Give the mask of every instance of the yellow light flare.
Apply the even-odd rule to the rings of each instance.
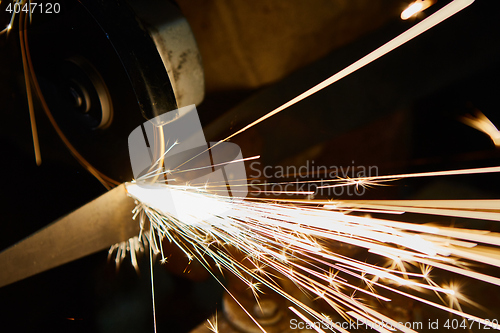
[[[460,118],[463,123],[488,135],[496,147],[500,147],[500,132],[497,128],[483,113],[478,110],[477,109],[474,115],[467,115]]]
[[[417,0],[409,5],[401,14],[401,18],[402,20],[406,20],[420,12],[421,12],[428,8],[436,2],[435,0]]]

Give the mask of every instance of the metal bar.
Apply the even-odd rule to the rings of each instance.
[[[117,243],[138,235],[139,231],[139,224],[133,221],[131,212],[134,207],[134,200],[128,197],[123,184],[58,220],[0,253],[0,287],[10,284],[36,274],[99,251]]]

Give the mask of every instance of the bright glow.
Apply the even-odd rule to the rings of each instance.
[[[366,298],[374,298],[381,302],[390,302],[390,298],[377,294],[375,286],[476,322],[483,320],[462,311],[461,303],[476,304],[461,294],[455,284],[440,286],[432,280],[430,273],[432,269],[445,270],[469,279],[473,279],[500,286],[500,279],[463,268],[462,260],[500,267],[500,234],[485,231],[465,230],[377,219],[366,216],[347,215],[337,210],[354,204],[348,201],[327,205],[317,205],[315,201],[306,201],[300,206],[288,204],[285,199],[279,202],[262,200],[240,200],[208,193],[203,187],[185,186],[171,186],[160,183],[144,186],[132,183],[126,185],[128,193],[138,201],[134,216],[148,217],[152,228],[144,231],[152,248],[164,258],[159,240],[165,238],[180,247],[188,258],[198,261],[211,271],[209,262],[215,262],[215,269],[229,271],[241,279],[258,299],[262,286],[268,287],[292,303],[291,311],[303,319],[306,314],[318,321],[330,325],[332,321],[288,293],[276,283],[277,274],[284,276],[306,292],[325,301],[341,316],[367,320],[374,323],[391,321],[382,312],[367,308],[359,298],[351,297],[356,293]],[[497,201],[457,202],[451,200],[430,204],[436,208],[459,211],[458,207],[476,211],[498,209]],[[362,261],[336,253],[330,244],[344,244],[378,257],[368,261]],[[404,201],[397,207],[406,209],[412,207],[427,209],[424,201]],[[429,300],[426,291],[433,291],[447,306]],[[243,260],[233,257],[231,248],[245,255]],[[368,202],[356,202],[360,206],[376,207]],[[164,203],[172,199],[172,195],[177,197],[175,205]],[[397,203],[384,201],[383,206],[391,206]],[[463,174],[465,170],[454,170],[452,174]],[[181,210],[187,210],[182,214],[177,213]],[[500,328],[492,324],[492,328]]]
[[[431,269],[446,270],[470,279],[474,279],[499,286],[499,278],[465,269],[464,261],[500,267],[499,251],[500,235],[483,231],[424,226],[416,224],[343,214],[345,208],[367,208],[372,211],[397,210],[401,212],[435,213],[438,208],[442,215],[468,217],[470,210],[485,215],[494,212],[477,209],[456,209],[455,205],[443,205],[439,207],[422,206],[415,203],[396,204],[392,203],[341,202],[333,204],[317,203],[310,201],[296,205],[296,201],[237,200],[208,192],[206,186],[171,186],[159,183],[140,186],[136,183],[126,184],[128,193],[138,201],[133,217],[140,219],[141,235],[110,248],[110,255],[117,251],[116,260],[118,265],[130,251],[133,265],[137,268],[136,252],[144,251],[145,245],[149,244],[151,252],[161,253],[163,263],[165,259],[160,240],[166,239],[179,247],[190,260],[197,260],[210,271],[210,262],[215,262],[215,266],[235,274],[257,295],[262,292],[260,286],[266,286],[295,304],[289,309],[308,323],[313,323],[304,313],[328,325],[332,324],[331,319],[313,309],[281,288],[276,281],[278,274],[287,278],[308,294],[322,299],[344,318],[350,317],[375,324],[381,321],[396,325],[395,321],[365,304],[357,295],[375,299],[380,302],[389,302],[390,298],[378,295],[374,286],[477,322],[481,319],[462,312],[459,301],[468,301],[455,285],[440,287],[430,276]],[[410,29],[331,77],[226,138],[225,141],[330,85],[391,51],[451,16],[473,2],[469,0],[456,0]],[[331,186],[375,186],[381,181],[390,181],[398,178],[436,176],[471,173],[470,169],[443,172],[408,175],[395,175],[373,179],[345,179]],[[362,261],[337,253],[332,244],[341,244],[374,255],[375,259]],[[449,305],[444,306],[425,299],[427,290],[449,298]],[[407,9],[406,18],[426,8],[424,4],[432,1],[419,1]],[[243,260],[234,258],[229,248],[235,248],[246,256]],[[213,333],[217,331],[217,323],[208,322]],[[497,172],[497,168],[486,168],[479,172]],[[13,16],[10,24],[2,32],[12,29]],[[160,179],[155,169],[151,178]],[[149,219],[150,227],[146,230],[145,218]],[[316,332],[324,332],[314,324]],[[499,329],[492,322],[490,327]],[[482,325],[490,323],[483,320]]]
[[[475,115],[467,115],[461,118],[461,121],[469,126],[478,130],[488,135],[496,147],[500,147],[500,132],[494,124],[480,111],[476,110]]]
[[[419,12],[423,10],[423,1],[416,1],[408,6],[401,14],[401,19],[405,20],[409,18]]]
[[[8,33],[12,28],[12,24],[8,24],[10,25],[6,25],[8,26],[2,30],[0,30],[0,35],[4,33]]]
[[[405,20],[418,13],[423,11],[428,8],[436,2],[436,0],[416,0],[416,1],[410,4],[401,14],[401,19]]]
[[[210,198],[210,195],[202,188],[198,188],[187,186],[147,185],[140,185],[133,183],[126,186],[128,192],[133,198],[137,199],[151,207],[153,207],[160,213],[171,218],[193,226],[202,223],[208,223],[203,226],[208,227],[211,222],[220,221],[215,216],[231,210],[232,206],[231,201],[211,200],[199,200],[200,197],[205,198]],[[196,202],[196,206],[192,205]]]
[[[195,182],[183,187],[158,184],[140,188],[137,184],[126,184],[129,194],[138,201],[134,214],[142,221],[148,217],[151,229],[143,230],[153,251],[163,256],[160,240],[165,239],[177,245],[189,259],[196,260],[216,277],[213,271],[219,270],[232,273],[244,282],[256,297],[261,292],[260,285],[269,288],[293,304],[290,311],[311,324],[309,317],[331,326],[331,318],[317,312],[282,288],[277,281],[284,277],[313,298],[320,298],[345,319],[353,318],[373,323],[386,322],[396,327],[399,323],[370,306],[379,302],[390,302],[390,298],[377,294],[376,288],[381,289],[494,328],[499,327],[462,311],[459,302],[465,300],[453,288],[443,287],[434,282],[430,274],[432,269],[448,271],[469,279],[474,279],[495,285],[500,285],[500,279],[464,268],[464,263],[482,264],[500,266],[499,251],[495,244],[500,244],[500,235],[492,233],[430,226],[344,214],[345,208],[374,210],[369,203],[322,202],[280,199],[272,201],[261,199],[236,201],[230,197],[209,193],[207,187]],[[375,60],[450,17],[473,2],[469,0],[456,0],[410,29],[326,80],[229,136],[220,142],[225,141],[330,85]],[[500,167],[471,170],[460,170],[408,175],[395,175],[376,178],[332,180],[333,186],[371,187],[386,181],[394,181],[399,178],[453,175],[475,173],[498,172]],[[337,253],[335,245],[345,246],[368,254],[365,261]],[[429,300],[428,291],[432,291],[442,300],[449,299],[449,305],[442,305]],[[401,214],[413,208],[425,211],[436,207],[400,206],[396,208]],[[443,214],[453,210],[459,216],[468,212],[453,209],[445,205],[440,207]],[[240,303],[229,293],[261,330],[265,331]],[[379,212],[394,211],[394,205],[386,209],[380,205],[375,210]],[[233,257],[234,250],[244,255],[244,259]],[[376,302],[361,301],[373,298]],[[318,332],[322,332],[318,326],[313,327]]]

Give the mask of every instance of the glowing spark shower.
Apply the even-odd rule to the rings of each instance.
[[[432,277],[431,270],[441,270],[500,287],[500,278],[469,269],[471,263],[500,267],[499,254],[500,234],[486,231],[434,226],[344,214],[344,208],[377,208],[379,212],[395,210],[402,212],[416,210],[420,213],[467,217],[471,211],[480,214],[496,214],[488,217],[499,222],[498,200],[446,201],[394,201],[350,201],[340,202],[305,200],[292,200],[236,199],[211,193],[202,187],[167,185],[161,182],[146,185],[141,179],[127,185],[127,191],[137,202],[135,213],[143,226],[146,216],[151,223],[150,230],[144,230],[155,253],[161,253],[162,259],[166,261],[161,248],[161,240],[166,240],[179,246],[189,260],[197,260],[205,267],[215,272],[223,268],[237,276],[254,292],[257,300],[260,292],[259,285],[269,288],[295,305],[289,309],[304,320],[323,324],[316,329],[319,333],[324,326],[337,331],[346,331],[327,316],[318,312],[287,292],[280,284],[279,278],[289,279],[306,293],[327,303],[343,318],[375,326],[386,325],[407,332],[415,330],[400,327],[381,311],[370,308],[366,302],[352,296],[360,294],[365,300],[376,299],[382,303],[392,301],[385,291],[382,295],[376,290],[384,290],[394,295],[400,295],[491,328],[500,329],[498,325],[463,311],[460,304],[471,302],[452,283],[439,285]],[[344,244],[362,250],[369,259],[363,261],[337,253],[331,244]],[[233,255],[234,251],[243,253],[245,260],[239,260]],[[457,170],[433,173],[437,175],[456,174]],[[174,206],[164,204],[171,197],[177,198]],[[433,301],[432,293],[443,301]],[[389,265],[381,265],[384,259]]]
[[[432,272],[447,271],[472,281],[476,280],[500,287],[500,278],[470,268],[473,263],[500,268],[499,253],[500,235],[492,232],[403,222],[366,216],[353,215],[348,212],[368,212],[394,214],[413,213],[499,220],[498,201],[394,202],[327,201],[248,198],[243,200],[217,194],[217,185],[203,184],[168,185],[161,182],[145,184],[140,177],[136,182],[127,184],[127,192],[138,202],[133,216],[139,219],[142,227],[146,218],[151,225],[143,230],[154,253],[161,253],[162,261],[166,260],[160,243],[165,240],[178,246],[190,261],[197,260],[217,278],[216,271],[232,273],[247,285],[258,302],[262,287],[266,287],[294,304],[288,308],[317,332],[332,331],[349,332],[342,324],[354,321],[379,331],[396,330],[406,332],[416,332],[412,327],[403,326],[378,308],[371,308],[370,299],[386,304],[396,295],[495,329],[500,329],[496,323],[476,316],[463,310],[461,304],[475,304],[465,296],[452,281],[448,283],[434,279]],[[472,1],[454,1],[427,19],[328,79],[220,141],[226,141],[346,76],[413,38],[469,5]],[[332,179],[318,188],[350,186],[371,187],[403,178],[429,177],[500,172],[500,167],[485,168],[359,178]],[[319,299],[346,321],[340,324],[302,301],[280,285],[280,278],[289,280],[310,297]],[[334,244],[341,244],[357,249],[365,254],[363,260],[336,252]],[[243,306],[235,299],[262,332],[266,332]],[[244,254],[243,260],[234,256],[235,252]],[[221,282],[225,290],[234,297]]]
[[[176,244],[189,260],[197,260],[217,278],[217,272],[230,272],[246,284],[257,300],[265,286],[294,304],[288,309],[318,332],[324,332],[324,327],[331,331],[348,332],[346,328],[327,315],[319,312],[283,288],[280,279],[288,279],[306,294],[329,305],[331,310],[347,321],[354,321],[383,332],[393,329],[405,332],[415,332],[414,328],[404,326],[371,304],[372,299],[384,305],[392,301],[391,296],[401,296],[494,329],[500,329],[497,323],[480,318],[461,309],[464,303],[479,306],[466,296],[466,290],[453,281],[445,282],[433,278],[434,272],[446,271],[470,281],[480,281],[499,288],[500,279],[481,270],[473,270],[474,265],[500,268],[500,234],[483,230],[455,228],[406,222],[360,215],[361,212],[393,214],[411,213],[460,217],[500,221],[499,200],[437,201],[331,201],[248,198],[244,199],[221,195],[218,189],[228,185],[187,183],[182,185],[166,184],[163,177],[233,163],[226,162],[197,168],[165,170],[153,168],[141,178],[126,185],[129,195],[138,202],[133,214],[142,227],[140,235],[109,249],[110,257],[114,252],[117,265],[130,253],[133,266],[138,269],[136,252],[146,252],[146,247],[166,261],[162,245],[163,240]],[[220,141],[226,141],[332,84],[384,55],[470,5],[473,1],[457,0],[338,73]],[[374,177],[330,179],[317,188],[342,187],[372,187],[404,178],[445,176],[500,172],[500,167],[484,168]],[[495,143],[497,129],[481,117],[466,119],[470,125],[488,134]],[[25,38],[20,33],[26,79],[33,70]],[[344,255],[335,250],[338,243],[362,251],[365,259]],[[310,195],[311,191],[271,191],[276,194]],[[217,332],[217,316],[213,322],[208,321],[210,331]],[[165,152],[152,166],[161,166]],[[1,33],[9,31],[15,18],[12,14],[11,22]],[[238,162],[259,158],[256,156],[232,161]],[[244,259],[236,258],[234,252],[243,253]],[[39,90],[36,77],[32,77],[35,89]],[[254,318],[255,325],[265,331]]]

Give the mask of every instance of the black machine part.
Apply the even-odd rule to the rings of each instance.
[[[204,84],[201,60],[194,38],[188,24],[175,3],[168,1],[139,2],[111,1],[65,0],[60,15],[40,17],[29,29],[29,45],[36,74],[41,84],[43,94],[56,121],[75,148],[99,171],[120,182],[131,180],[132,176],[128,155],[127,138],[131,131],[145,121],[182,106],[201,103],[204,93]]]

